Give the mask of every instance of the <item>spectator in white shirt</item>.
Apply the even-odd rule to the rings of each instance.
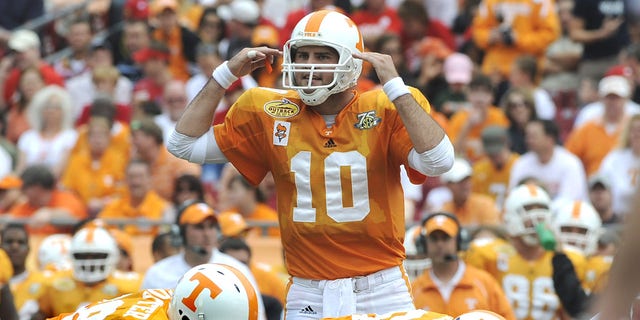
[[[544,89],[538,86],[535,82],[538,77],[538,63],[536,57],[525,55],[516,59],[512,68],[509,80],[511,87],[525,89],[531,91],[534,99],[536,111],[538,118],[551,120],[555,118],[556,114],[556,106],[548,92]]]
[[[178,120],[184,111],[187,105],[187,95],[185,83],[179,80],[171,80],[164,86],[162,102],[161,105],[162,113],[154,117],[154,122],[162,129],[163,135],[163,141],[168,141],[171,132],[173,131]]]
[[[587,185],[585,171],[581,161],[574,155],[558,144],[559,138],[559,130],[556,124],[549,120],[537,120],[529,121],[525,129],[525,138],[529,151],[521,156],[513,165],[510,176],[509,189],[512,189],[524,180],[533,178],[537,179],[548,192],[552,200],[576,200],[587,201]]]

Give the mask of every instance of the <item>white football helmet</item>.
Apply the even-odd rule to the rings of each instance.
[[[256,320],[258,316],[258,302],[255,290],[247,278],[238,270],[228,265],[208,263],[194,267],[184,274],[176,286],[167,311],[170,320]]]
[[[579,251],[588,256],[596,252],[599,237],[602,233],[602,223],[600,217],[591,204],[581,201],[572,201],[565,204],[558,208],[554,216],[553,225],[560,236],[560,240],[564,246],[572,248]]]
[[[353,58],[351,53],[364,51],[362,36],[355,23],[348,17],[338,12],[329,10],[321,10],[309,14],[298,22],[291,35],[291,39],[286,42],[283,49],[283,59],[282,70],[283,74],[282,83],[283,87],[297,90],[304,103],[313,106],[323,103],[330,95],[341,92],[355,85],[362,70],[362,60]],[[302,64],[293,62],[296,49],[305,46],[328,46],[336,50],[339,56],[338,64]],[[314,86],[312,82],[314,73],[334,73],[334,80],[330,84]],[[294,77],[296,73],[309,73],[309,81],[305,83],[296,83]],[[311,93],[307,92],[314,89]]]
[[[477,310],[469,312],[468,312],[461,315],[455,318],[455,320],[505,320],[505,318],[500,315],[490,311],[484,310]]]
[[[57,270],[66,270],[71,269],[71,256],[70,252],[71,236],[67,234],[52,234],[43,239],[38,248],[38,266],[39,270],[44,270],[51,269],[52,271]]]
[[[505,201],[505,208],[504,219],[509,233],[513,236],[521,236],[525,243],[531,246],[537,245],[539,241],[535,228],[539,223],[548,224],[551,222],[551,213],[550,209],[551,201],[547,193],[540,187],[533,184],[524,184],[518,186],[511,190]]]
[[[70,249],[73,267],[73,277],[79,281],[89,283],[101,281],[107,278],[114,270],[119,258],[119,250],[115,240],[106,229],[93,226],[89,226],[79,230],[72,238]],[[89,257],[82,257],[85,255],[89,255]]]

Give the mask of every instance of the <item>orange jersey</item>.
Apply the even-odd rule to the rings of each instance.
[[[87,205],[91,199],[99,199],[116,195],[118,189],[123,182],[128,159],[126,155],[118,152],[116,148],[108,148],[99,160],[98,165],[92,160],[88,152],[77,152],[70,155],[69,161],[61,180],[62,185],[66,188],[78,194],[82,201]]]
[[[30,272],[28,271],[20,275],[13,277],[10,282],[10,289],[12,293],[17,312],[22,317],[35,314],[39,309],[38,302],[39,298],[43,293],[47,281],[50,281],[51,276],[51,272]]]
[[[369,314],[365,314],[345,316],[336,318],[323,318],[323,320],[452,320],[454,319],[450,316],[443,314],[421,310],[415,310],[411,311],[401,312],[396,312],[388,313],[383,315]]]
[[[279,300],[285,306],[286,290],[286,282],[282,280],[282,279],[274,268],[264,263],[256,262],[251,262],[250,269],[256,280],[260,293],[271,296]]]
[[[52,192],[50,202],[44,207],[56,209],[61,209],[69,212],[72,218],[81,219],[88,218],[87,209],[83,202],[74,194],[68,191],[54,190]],[[30,218],[37,210],[42,209],[33,207],[26,202],[24,202],[13,207],[10,211],[11,215],[18,218]],[[58,233],[65,233],[65,228],[56,227],[52,225],[46,225],[39,228],[28,227],[29,234],[44,234],[48,235]]]
[[[512,307],[517,319],[524,320],[543,320],[560,319],[563,313],[561,303],[554,290],[552,275],[553,271],[552,262],[553,252],[547,251],[539,258],[534,261],[525,260],[516,250],[513,246],[502,240],[483,239],[472,242],[465,258],[467,263],[481,269],[485,270],[495,277],[501,285]],[[573,263],[579,279],[583,279],[585,264],[585,258],[567,251],[567,255]]]
[[[328,128],[323,117],[301,102],[296,92],[261,88],[254,88],[245,92],[230,109],[224,123],[214,127],[216,142],[226,157],[248,181],[257,186],[270,170],[275,180],[281,236],[286,258],[286,267],[292,276],[310,279],[337,279],[369,274],[401,264],[405,256],[402,243],[404,235],[404,200],[400,179],[400,165],[404,164],[413,183],[422,183],[426,177],[408,167],[408,155],[413,145],[395,107],[380,89],[359,94],[337,115],[333,126]],[[421,106],[428,112],[430,108],[426,98],[417,90],[412,88],[412,93]]]
[[[585,273],[585,279],[583,283],[586,289],[591,292],[597,293],[604,288],[607,282],[610,268],[613,261],[613,256],[606,256],[598,255],[587,258],[587,263]]]
[[[190,174],[199,177],[202,169],[199,164],[191,163],[185,160],[176,157],[169,153],[166,147],[162,146],[157,157],[151,166],[152,182],[152,186],[156,193],[166,200],[171,201],[175,187],[175,180],[180,176],[184,174]]]
[[[6,253],[3,249],[0,249],[0,287],[5,284],[9,282],[9,280],[13,275],[13,269],[12,264],[9,258]]]
[[[486,195],[493,198],[499,211],[502,209],[507,193],[511,168],[519,156],[515,153],[511,153],[505,165],[500,168],[496,168],[488,158],[484,157],[476,162],[473,166],[472,185],[472,192]]]
[[[442,205],[441,211],[453,213],[458,219],[461,225],[466,226],[493,225],[497,225],[501,223],[500,215],[495,202],[491,197],[482,194],[472,193],[462,207],[457,207],[453,201],[449,201]]]
[[[462,277],[453,289],[450,296],[445,300],[433,278],[431,269],[426,271],[412,283],[412,293],[416,308],[449,314],[453,314],[457,315],[478,309],[489,310],[499,314],[509,320],[515,320],[515,316],[507,299],[499,283],[491,275],[484,271],[471,266],[467,265]]]
[[[169,289],[148,289],[139,292],[125,295],[110,299],[92,303],[81,308],[72,313],[61,314],[48,320],[75,320],[80,319],[103,320],[145,320],[149,319],[158,320],[168,320],[167,310],[172,296],[173,290]]]
[[[529,54],[541,58],[550,44],[557,39],[560,34],[560,24],[558,16],[555,10],[555,0],[486,0],[481,2],[478,11],[473,20],[471,29],[474,42],[486,52],[482,64],[482,73],[490,75],[498,72],[508,78],[513,63],[520,55]],[[491,44],[490,37],[492,30],[499,28],[501,24],[509,27],[513,32],[514,45],[502,44]]]
[[[586,171],[587,176],[594,174],[599,170],[601,162],[610,151],[617,145],[622,128],[619,125],[614,132],[608,133],[606,125],[596,121],[590,121],[571,132],[564,144],[565,148],[580,159]]]
[[[509,124],[509,120],[508,119],[502,110],[496,107],[490,106],[488,108],[486,117],[484,121],[470,128],[466,136],[466,142],[462,150],[457,150],[455,151],[466,156],[464,157],[473,162],[481,158],[484,152],[482,148],[481,135],[483,129],[494,125],[504,127],[506,128]],[[455,146],[458,142],[459,136],[464,127],[469,121],[469,112],[465,110],[460,110],[453,115],[449,121],[447,129],[447,133]]]
[[[278,222],[278,216],[276,211],[267,205],[263,203],[257,203],[255,210],[248,215],[243,217],[246,221],[269,222]],[[280,229],[277,227],[268,228],[268,235],[275,237],[280,237]],[[223,215],[230,214],[238,212],[237,208],[231,208],[233,209],[225,210],[218,215]],[[255,228],[251,230],[251,233],[257,236],[262,236],[262,230]]]
[[[38,301],[42,312],[48,317],[50,317],[64,313],[74,312],[77,308],[88,304],[106,299],[110,299],[124,294],[136,292],[140,289],[142,278],[136,273],[125,273],[116,271],[105,280],[93,286],[89,286],[72,278],[71,272],[62,272],[54,276],[46,285]]]
[[[139,205],[135,207],[131,206],[129,193],[127,193],[121,198],[112,201],[99,213],[98,217],[106,219],[113,218],[128,218],[130,219],[145,218],[152,220],[161,220],[165,211],[169,208],[169,203],[153,191],[148,191],[143,200]],[[132,235],[140,234],[157,233],[157,227],[143,227],[132,224],[124,226],[124,231]]]
[[[116,153],[125,155],[125,160],[128,160],[130,156],[131,144],[131,132],[127,123],[117,122],[113,126],[111,133],[112,137],[110,142],[109,149],[115,149]],[[75,145],[70,154],[70,157],[78,153],[89,152],[88,131],[88,125],[85,124],[78,128],[78,137]]]

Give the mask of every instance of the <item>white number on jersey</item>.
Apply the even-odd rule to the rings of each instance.
[[[113,299],[111,300],[106,300],[92,306],[85,307],[79,308],[76,312],[69,315],[63,318],[62,320],[84,319],[85,320],[102,320],[107,318],[107,316],[111,315],[125,302],[121,299]]]
[[[538,320],[549,320],[553,319],[560,306],[558,298],[554,291],[552,278],[546,277],[538,277],[531,283],[525,276],[514,274],[508,274],[503,278],[502,283],[505,293],[513,309],[517,319],[524,319],[528,318]]]
[[[367,216],[370,210],[366,158],[357,151],[335,152],[324,159],[325,177],[326,211],[335,222],[344,222],[361,221]],[[307,151],[300,151],[291,160],[291,169],[295,176],[295,181],[297,197],[297,203],[293,210],[293,222],[316,222],[316,208],[312,208],[311,161],[311,153]],[[341,167],[348,167],[350,171],[350,177],[353,202],[353,207],[345,207],[343,203],[343,191],[341,183]]]

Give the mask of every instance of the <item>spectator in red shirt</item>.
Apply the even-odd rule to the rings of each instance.
[[[169,59],[169,50],[164,44],[157,42],[153,42],[149,47],[136,51],[133,55],[134,61],[142,67],[144,77],[134,84],[133,96],[134,104],[139,102],[148,101],[153,101],[161,103],[164,87],[173,77],[169,69],[168,63]]]
[[[64,81],[62,77],[56,73],[52,66],[48,65],[42,60],[40,50],[40,40],[37,34],[33,31],[22,29],[14,32],[8,42],[8,46],[15,54],[4,59],[13,59],[12,66],[3,85],[3,93],[2,97],[4,103],[11,101],[14,94],[16,93],[22,71],[31,68],[38,68],[44,80],[47,85],[55,84],[60,86],[64,86]]]
[[[361,31],[363,38],[365,44],[370,43],[374,43],[385,33],[392,33],[400,35],[402,31],[402,22],[395,9],[386,5],[385,4],[385,0],[365,0],[362,9],[358,10],[352,15],[352,19],[358,26]]]

